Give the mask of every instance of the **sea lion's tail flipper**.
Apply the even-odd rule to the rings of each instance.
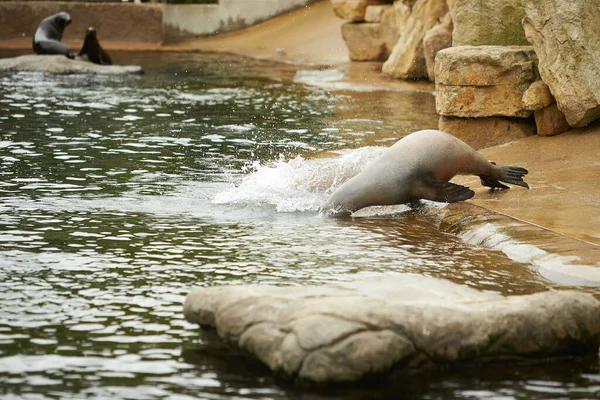
[[[491,188],[508,189],[509,187],[499,182],[501,181],[507,183],[524,187],[530,189],[527,183],[523,181],[523,176],[528,175],[528,170],[524,168],[513,166],[496,166],[495,173],[496,171],[496,178],[489,175],[480,175],[482,185],[487,186]]]
[[[418,198],[441,202],[446,202],[450,203],[462,201],[472,198],[474,195],[474,191],[464,186],[441,180],[428,179],[425,184],[416,186],[413,194]]]

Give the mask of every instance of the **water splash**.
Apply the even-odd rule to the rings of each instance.
[[[257,162],[247,165],[245,169],[253,171],[244,177],[237,185],[217,194],[212,201],[216,204],[228,204],[243,207],[272,207],[278,212],[284,213],[318,211],[320,207],[335,188],[353,176],[357,174],[371,161],[378,157],[383,151],[385,147],[364,147],[359,149],[341,152],[339,157],[332,158],[306,159],[300,156],[286,161],[282,156],[276,161],[263,165]]]

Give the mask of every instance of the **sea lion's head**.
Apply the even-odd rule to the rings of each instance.
[[[52,17],[54,22],[56,26],[62,30],[72,22],[70,15],[66,12],[60,12]]]
[[[97,35],[96,31],[94,27],[89,27],[86,31],[85,39],[83,40],[97,40]]]

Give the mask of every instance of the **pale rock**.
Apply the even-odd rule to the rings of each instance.
[[[539,59],[539,72],[544,82],[548,85],[558,104],[558,108],[563,112],[569,124],[574,127],[582,127],[600,117],[600,6],[597,0],[571,0],[567,1],[551,0],[523,0],[527,17],[522,22],[528,40],[534,47]]]
[[[566,132],[572,128],[567,121],[564,114],[559,109],[556,103],[553,103],[544,108],[535,111],[534,116],[537,129],[537,134],[541,136],[551,136]]]
[[[454,31],[453,36],[453,46],[479,45],[524,45],[528,44],[521,21],[525,14],[521,0],[487,0],[483,1],[463,0],[455,0],[453,10]]]
[[[438,129],[451,134],[468,144],[475,149],[480,149],[499,145],[537,134],[534,122],[530,119],[497,117],[475,118],[468,118],[450,117],[440,116],[438,123]]]
[[[446,116],[473,118],[496,116],[517,117],[528,117],[533,112],[524,108],[523,101],[523,95],[534,80],[538,79],[536,68],[536,57],[532,47],[528,46],[461,46],[448,48],[438,52],[435,65],[436,87],[436,111],[440,114]]]
[[[101,65],[79,59],[72,60],[63,55],[37,55],[33,54],[10,58],[0,59],[0,72],[39,72],[55,74],[83,74],[106,75],[116,75],[139,74],[143,72],[141,66],[133,65]]]
[[[380,61],[385,59],[388,54],[385,44],[381,36],[381,25],[376,23],[346,23],[342,25],[342,36],[349,50],[349,56],[352,61]]]
[[[395,2],[392,7],[389,8],[384,11],[381,17],[381,33],[383,41],[385,42],[388,53],[391,53],[401,34],[411,13],[411,8],[408,6],[400,2]]]
[[[423,47],[423,40],[425,33],[439,22],[444,16],[449,11],[445,0],[417,0],[414,4],[410,15],[402,32],[400,37],[387,61],[383,65],[383,74],[396,78],[405,79],[427,79],[427,70]]]
[[[452,46],[452,33],[453,25],[451,15],[448,12],[439,25],[437,25],[426,32],[423,41],[424,52],[428,76],[430,81],[435,81],[435,57],[439,51]]]
[[[367,6],[365,14],[365,22],[380,23],[382,16],[384,12],[393,7],[390,5],[370,5],[372,6]]]
[[[539,78],[537,72],[537,56],[532,46],[461,46],[448,48],[438,52],[436,63],[436,82],[449,85],[472,86],[490,86],[502,84],[531,83]]]
[[[185,298],[184,315],[188,322],[215,327],[219,336],[227,342],[252,354],[280,376],[319,383],[352,382],[374,374],[382,374],[392,370],[412,371],[437,364],[444,365],[461,362],[505,361],[514,358],[543,358],[575,352],[597,354],[600,341],[600,302],[592,294],[573,291],[551,291],[527,295],[505,297],[497,293],[483,292],[445,280],[413,274],[402,274],[320,286],[275,287],[266,285],[207,287],[195,289]]]
[[[550,91],[548,86],[541,80],[536,80],[528,88],[523,95],[523,103],[524,109],[533,111],[542,109],[555,102],[555,100]]]
[[[358,22],[364,21],[367,7],[371,5],[389,4],[392,1],[380,0],[331,0],[332,7],[335,15],[342,19],[349,21]]]

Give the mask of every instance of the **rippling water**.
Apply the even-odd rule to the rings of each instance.
[[[319,72],[298,72],[296,67],[248,60],[223,55],[115,53],[115,62],[144,65],[145,75],[122,77],[58,76],[28,73],[0,75],[0,396],[4,398],[78,398],[89,397],[140,399],[163,398],[398,398],[398,389],[412,397],[499,398],[586,398],[600,390],[598,359],[565,361],[553,366],[502,368],[454,371],[431,379],[369,388],[303,394],[274,379],[261,365],[182,320],[182,299],[193,286],[233,283],[265,283],[283,285],[318,284],[366,275],[415,272],[449,279],[482,289],[518,294],[555,288],[526,265],[512,261],[500,252],[468,245],[454,235],[441,231],[434,205],[421,212],[400,208],[393,213],[340,221],[318,215],[318,207],[333,189],[380,153],[383,147],[411,131],[437,126],[433,94],[418,92],[363,92],[335,91],[293,83],[295,76],[319,78]]]

